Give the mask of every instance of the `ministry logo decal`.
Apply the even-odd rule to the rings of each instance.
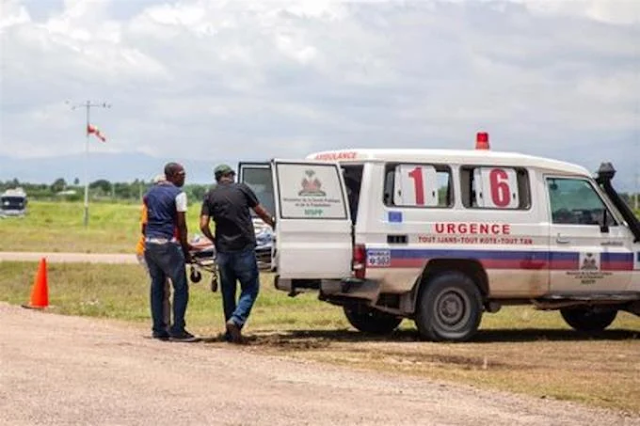
[[[322,185],[321,181],[315,176],[315,171],[311,170],[306,170],[305,173],[306,177],[304,177],[301,183],[302,190],[298,192],[298,196],[302,196],[323,197],[327,194],[321,189]]]

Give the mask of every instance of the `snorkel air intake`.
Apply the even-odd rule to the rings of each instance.
[[[596,181],[601,187],[624,218],[634,236],[634,242],[640,242],[640,222],[628,205],[618,194],[612,186],[611,181],[616,174],[616,170],[610,162],[601,163],[601,164],[597,174]]]

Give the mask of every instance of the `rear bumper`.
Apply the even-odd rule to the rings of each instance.
[[[323,295],[332,297],[335,296],[358,299],[364,299],[374,301],[376,300],[380,292],[380,283],[377,281],[350,279],[346,279],[344,280],[323,280],[321,283],[321,291]]]
[[[293,296],[304,291],[313,290],[319,290],[322,298],[329,298],[352,299],[376,301],[380,292],[380,283],[375,281],[347,279],[339,280],[316,279],[300,280],[283,279],[276,274],[274,281],[275,288],[281,291],[287,291],[289,295]]]

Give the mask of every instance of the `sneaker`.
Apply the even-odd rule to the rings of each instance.
[[[226,326],[227,334],[231,343],[243,343],[244,341],[243,337],[241,333],[241,328],[232,320],[226,321]]]
[[[152,338],[164,341],[169,340],[170,336],[169,333],[165,332],[153,332],[152,334]]]
[[[200,338],[193,335],[184,329],[182,332],[177,333],[173,333],[169,336],[171,341],[187,342],[195,342],[200,341]]]

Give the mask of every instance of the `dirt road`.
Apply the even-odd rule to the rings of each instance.
[[[129,254],[77,253],[63,253],[49,252],[45,253],[27,252],[0,252],[0,261],[39,261],[42,257],[46,258],[48,262],[55,263],[67,262],[84,263],[100,263],[123,264],[134,264],[138,262],[134,254]]]
[[[357,425],[419,425],[640,425],[640,419],[606,411],[593,410],[566,402],[529,398],[418,379],[351,370],[327,365],[249,353],[241,348],[219,343],[199,343],[193,344],[161,342],[143,337],[145,332],[135,326],[102,320],[54,315],[0,303],[0,425],[64,425],[68,424],[171,425],[207,424],[224,425]]]

